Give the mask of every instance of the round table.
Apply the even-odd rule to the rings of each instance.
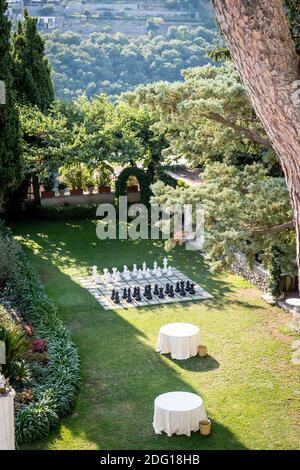
[[[295,307],[291,324],[290,323],[290,328],[294,331],[299,333],[300,331],[300,299],[298,298],[290,298],[285,301],[289,306]]]
[[[198,327],[192,324],[186,323],[171,323],[173,324],[168,324],[161,327],[158,337],[156,351],[165,354],[171,353],[172,359],[184,360],[197,355],[198,351],[198,347],[200,344],[200,332]]]
[[[154,412],[153,427],[156,434],[160,434],[164,431],[169,437],[173,434],[190,436],[192,431],[199,431],[199,422],[203,420],[207,420],[207,416],[204,407],[202,398],[195,394],[187,392],[171,392],[160,395],[156,398],[154,404]]]

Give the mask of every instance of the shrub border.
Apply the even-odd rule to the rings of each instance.
[[[36,401],[22,406],[16,414],[15,421],[15,430],[17,443],[20,444],[43,438],[58,424],[59,419],[69,414],[76,401],[80,382],[80,376],[79,359],[77,349],[71,338],[71,334],[58,316],[56,308],[46,293],[43,285],[36,271],[27,258],[21,250],[18,261],[17,269],[8,281],[7,288],[14,296],[24,318],[32,324],[36,334],[47,340],[48,346],[49,358],[44,381],[34,386]],[[11,232],[0,224],[0,232],[11,235]]]
[[[151,184],[150,178],[144,170],[134,166],[132,167],[128,167],[122,170],[116,182],[116,190],[115,195],[117,199],[120,196],[126,195],[126,184],[130,176],[135,176],[140,184],[141,200],[142,204],[148,205],[152,194],[150,186]]]

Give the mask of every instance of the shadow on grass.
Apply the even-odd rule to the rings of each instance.
[[[220,367],[220,363],[215,359],[212,356],[208,355],[205,357],[200,357],[198,356],[192,357],[187,360],[179,360],[173,359],[169,354],[163,356],[165,357],[181,368],[188,371],[197,372],[206,372],[218,369]]]
[[[70,269],[74,278],[95,263],[105,266],[116,266],[157,259],[161,260],[164,255],[160,244],[151,245],[147,242],[135,244],[116,241],[99,242],[96,238],[91,222],[83,222],[80,226],[63,223],[34,224],[29,228],[20,226],[14,231],[25,239],[29,254],[35,266],[45,281],[47,292],[54,301],[62,318],[70,329],[80,355],[82,383],[77,404],[71,416],[65,419],[59,429],[46,440],[26,447],[47,449],[55,447],[72,449],[94,447],[101,449],[185,450],[216,449],[245,449],[244,445],[221,423],[217,421],[209,404],[209,396],[205,396],[205,381],[195,389],[184,380],[174,365],[192,372],[203,372],[215,369],[220,365],[210,355],[201,362],[198,357],[184,363],[175,360],[170,367],[155,350],[147,344],[145,333],[134,326],[137,309],[122,311],[104,311],[92,295],[63,271]],[[207,412],[213,423],[213,433],[205,438],[195,432],[191,437],[155,435],[152,426],[154,398],[160,394],[177,390],[197,393],[203,396]],[[170,258],[176,266],[191,275],[205,288],[221,299],[223,294],[229,290],[228,284],[212,279],[200,257],[192,264],[191,254],[187,253],[187,259],[174,252]],[[141,309],[149,316],[163,317],[165,308]],[[39,245],[39,250],[34,254],[34,244],[29,244],[30,239]],[[183,269],[185,263],[192,269]]]

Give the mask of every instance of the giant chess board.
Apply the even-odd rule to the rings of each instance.
[[[158,277],[151,271],[151,277],[138,280],[133,278],[129,280],[119,279],[121,280],[107,282],[103,276],[89,276],[80,278],[80,284],[92,294],[105,310],[124,309],[138,307],[142,307],[179,302],[198,301],[212,298],[213,296],[206,291],[177,269],[172,266],[172,274],[162,274],[162,277]],[[165,293],[163,299],[158,296],[153,294],[153,289],[156,284],[165,291],[167,284],[175,286],[177,282],[193,283],[195,292],[193,295],[188,292],[183,296],[178,292],[174,292],[174,297],[170,297]],[[139,286],[141,291],[141,302],[132,297],[132,302],[128,303],[127,300],[122,298],[123,289],[129,289],[133,292],[135,286]],[[153,297],[149,301],[143,294],[146,285],[151,285]],[[112,298],[112,290],[119,293],[120,303],[116,304]]]

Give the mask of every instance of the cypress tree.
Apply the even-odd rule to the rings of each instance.
[[[15,99],[12,87],[12,82],[11,65],[12,61],[10,47],[10,35],[11,25],[6,16],[7,5],[5,0],[0,0],[0,84],[1,88],[0,111],[0,206],[3,199],[4,194],[12,190],[20,184],[22,173],[20,138],[18,113],[15,104]]]
[[[18,23],[17,31],[13,36],[14,81],[14,86],[20,100],[24,100],[34,105],[36,105],[42,110],[47,109],[54,99],[54,90],[51,78],[51,68],[47,58],[45,56],[44,40],[37,29],[37,18],[30,17],[26,8],[24,11],[24,24]]]

